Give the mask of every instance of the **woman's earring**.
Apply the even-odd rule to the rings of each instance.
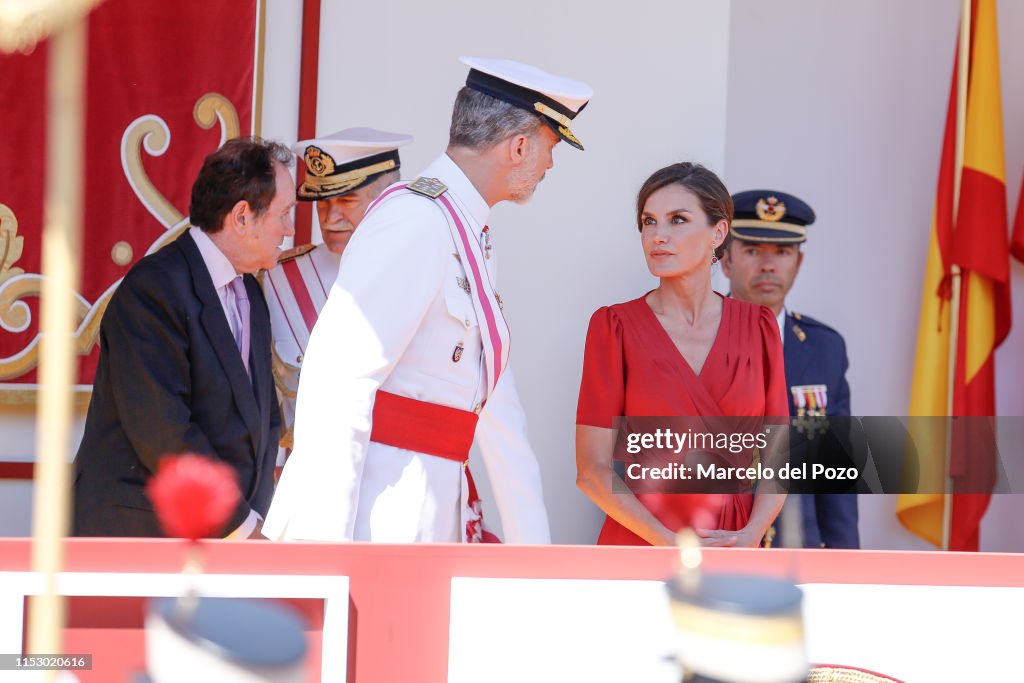
[[[711,265],[713,266],[719,262],[719,258],[717,256],[716,252],[716,248],[713,248],[712,252]]]

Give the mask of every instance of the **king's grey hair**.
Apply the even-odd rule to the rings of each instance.
[[[488,149],[499,142],[515,135],[533,135],[543,124],[538,115],[464,86],[457,95],[453,109],[449,145],[478,150]]]

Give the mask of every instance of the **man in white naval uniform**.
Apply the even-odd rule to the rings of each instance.
[[[270,313],[273,337],[273,371],[282,411],[283,426],[280,444],[286,448],[292,448],[295,402],[300,370],[310,334],[337,276],[342,254],[367,207],[386,187],[399,179],[400,158],[398,148],[412,141],[411,136],[364,128],[349,128],[321,138],[299,141],[291,149],[305,165],[305,179],[296,192],[298,201],[315,201],[323,243],[298,246],[282,253],[277,266],[265,273],[263,284]]]
[[[462,58],[471,70],[455,101],[448,149],[412,183],[391,185],[372,205],[345,253],[339,276],[309,341],[298,397],[294,452],[286,464],[263,530],[268,539],[401,542],[450,542],[480,539],[479,508],[466,465],[471,443],[477,442],[492,486],[507,543],[548,543],[550,536],[537,461],[527,439],[525,418],[508,365],[509,337],[494,289],[495,260],[487,221],[491,207],[501,201],[526,202],[552,163],[552,149],[561,139],[583,149],[568,127],[593,94],[589,86],[510,61]]]

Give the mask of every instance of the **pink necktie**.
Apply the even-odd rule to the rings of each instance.
[[[235,341],[240,352],[247,374],[249,371],[250,339],[250,306],[242,275],[232,280],[230,284],[234,297],[237,319],[240,324],[235,332]]]

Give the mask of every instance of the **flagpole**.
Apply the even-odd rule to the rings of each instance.
[[[945,485],[942,534],[942,550],[949,551],[951,537],[953,494],[953,484],[950,473],[952,450],[952,421],[955,400],[962,275],[958,265],[951,264],[951,297],[950,336],[948,360],[947,403],[947,414],[950,418],[946,435],[945,472]],[[953,230],[956,231],[964,159],[967,100],[970,70],[971,54],[972,0],[962,0],[958,56],[956,125],[953,207]]]

